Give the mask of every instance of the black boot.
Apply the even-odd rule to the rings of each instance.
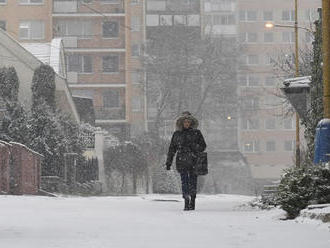
[[[195,202],[196,196],[192,196],[189,204],[189,210],[195,210]]]
[[[190,208],[190,201],[189,197],[184,197],[184,211],[190,210],[189,206]]]

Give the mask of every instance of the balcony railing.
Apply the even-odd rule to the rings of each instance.
[[[97,120],[125,120],[126,118],[126,111],[124,107],[115,108],[101,107],[95,107],[95,115]]]
[[[53,9],[54,13],[76,13],[78,10],[78,1],[57,1],[55,0],[53,3]]]
[[[103,14],[110,13],[124,13],[123,1],[121,0],[116,1],[118,2],[114,2],[115,6],[114,4],[112,8],[105,8],[101,11],[99,7],[95,5],[94,7],[93,3],[99,3],[103,4],[101,0],[95,1],[85,1],[85,2],[81,0],[54,0],[53,3],[53,12],[56,13],[98,13],[101,15],[102,12]],[[85,11],[81,11],[81,7],[85,7]],[[107,6],[106,2],[104,2],[104,6]]]

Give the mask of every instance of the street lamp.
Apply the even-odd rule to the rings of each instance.
[[[295,28],[295,25],[291,25],[277,24],[272,22],[269,22],[265,23],[265,28],[271,29],[272,28],[276,27],[291,28]],[[302,29],[310,33],[313,33],[313,30],[309,28],[301,26],[297,26],[298,29]]]
[[[295,0],[295,21],[294,25],[288,25],[276,24],[269,22],[265,24],[265,27],[268,28],[280,27],[289,28],[294,28],[295,30],[295,77],[299,77],[299,62],[298,58],[299,54],[298,45],[298,28],[304,29],[307,30],[307,28],[301,27],[298,26],[298,0]],[[299,128],[300,130],[299,121],[299,116],[297,111],[296,114],[296,167],[300,167],[300,143]]]

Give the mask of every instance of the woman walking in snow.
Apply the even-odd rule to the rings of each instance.
[[[169,171],[174,157],[177,152],[176,161],[176,170],[180,173],[182,186],[182,192],[184,200],[184,210],[195,210],[195,202],[197,190],[197,176],[194,171],[194,165],[196,161],[198,153],[204,151],[206,147],[206,143],[200,130],[197,129],[198,125],[198,120],[194,117],[187,111],[183,112],[176,122],[176,130],[173,135],[170,144],[166,162],[166,169]]]

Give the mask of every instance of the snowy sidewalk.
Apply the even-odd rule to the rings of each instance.
[[[76,197],[66,198],[62,197],[54,198],[31,196],[0,196],[0,246],[4,248],[121,248],[241,248],[326,248],[330,247],[330,232],[329,225],[318,222],[303,223],[295,221],[281,221],[277,219],[284,213],[278,210],[265,211],[236,208],[241,204],[251,201],[251,197],[226,195],[202,196],[198,198],[196,211],[182,211],[183,204],[180,196],[162,195],[147,195],[134,197],[92,197],[88,198]]]

